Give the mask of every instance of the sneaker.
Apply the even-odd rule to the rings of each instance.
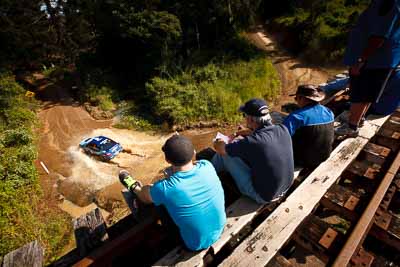
[[[129,172],[125,170],[121,170],[119,173],[119,179],[120,181],[124,186],[126,188],[130,191],[132,191],[131,189],[134,185],[138,183],[137,181],[133,179],[133,178],[129,173]]]
[[[345,113],[340,115],[336,118],[339,123],[339,124],[348,123],[349,119],[349,113]],[[363,127],[366,119],[364,118],[366,117],[362,117],[359,123],[359,128]]]
[[[355,130],[351,128],[350,128],[348,123],[344,123],[339,127],[335,129],[335,134],[339,136],[343,136],[354,137],[358,136],[359,130],[360,129]]]

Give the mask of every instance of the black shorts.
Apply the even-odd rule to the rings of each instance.
[[[363,103],[365,102],[370,103],[375,102],[381,90],[383,84],[386,78],[390,71],[390,69],[365,69],[360,72],[360,75],[356,76],[350,76],[350,101],[353,103]]]

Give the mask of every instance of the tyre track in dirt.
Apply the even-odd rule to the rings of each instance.
[[[306,63],[299,58],[294,57],[291,55],[281,47],[279,45],[275,37],[265,31],[261,25],[257,25],[255,31],[247,33],[247,38],[256,46],[260,49],[266,52],[267,57],[270,58],[279,74],[281,83],[281,95],[272,103],[273,105],[272,109],[280,112],[282,106],[289,103],[294,103],[293,97],[289,96],[289,94],[294,94],[299,84],[312,84],[317,85],[326,82],[330,75],[325,71],[319,68]]]

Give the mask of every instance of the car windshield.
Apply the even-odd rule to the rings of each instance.
[[[101,146],[102,150],[107,150],[111,148],[115,145],[117,144],[117,143],[109,139],[107,139],[103,141],[102,142]]]

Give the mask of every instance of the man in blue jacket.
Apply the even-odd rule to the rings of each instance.
[[[194,156],[194,147],[189,139],[180,135],[175,135],[168,139],[162,148],[166,161],[172,165],[172,174],[165,178],[153,184],[143,186],[130,175],[127,171],[123,170],[119,173],[119,178],[122,184],[138,197],[141,202],[148,203],[153,203],[157,206],[161,206],[165,207],[169,215],[179,230],[180,235],[186,247],[190,250],[195,251],[205,249],[209,247],[218,240],[223,230],[226,219],[223,188],[214,168],[210,162],[206,160],[200,160],[194,163],[192,159]]]
[[[328,158],[331,152],[334,139],[334,116],[331,110],[322,105],[319,104],[319,101],[323,100],[325,95],[320,89],[312,85],[303,85],[299,86],[295,95],[295,99],[300,108],[288,115],[282,123],[287,127],[292,138],[294,158],[295,165],[305,167],[313,168],[317,166]]]
[[[349,121],[334,131],[338,135],[354,136],[358,135],[359,127],[360,122],[365,115],[372,103],[380,101],[383,93],[385,98],[387,97],[385,93],[388,83],[395,84],[392,79],[400,79],[400,75],[397,75],[400,58],[400,0],[373,0],[366,10],[361,14],[355,27],[351,32],[344,59],[344,63],[350,67],[349,71],[350,75],[350,99],[351,103]],[[400,92],[400,88],[395,88],[396,92],[391,91],[390,94],[395,99],[388,99],[394,103],[398,103]]]

